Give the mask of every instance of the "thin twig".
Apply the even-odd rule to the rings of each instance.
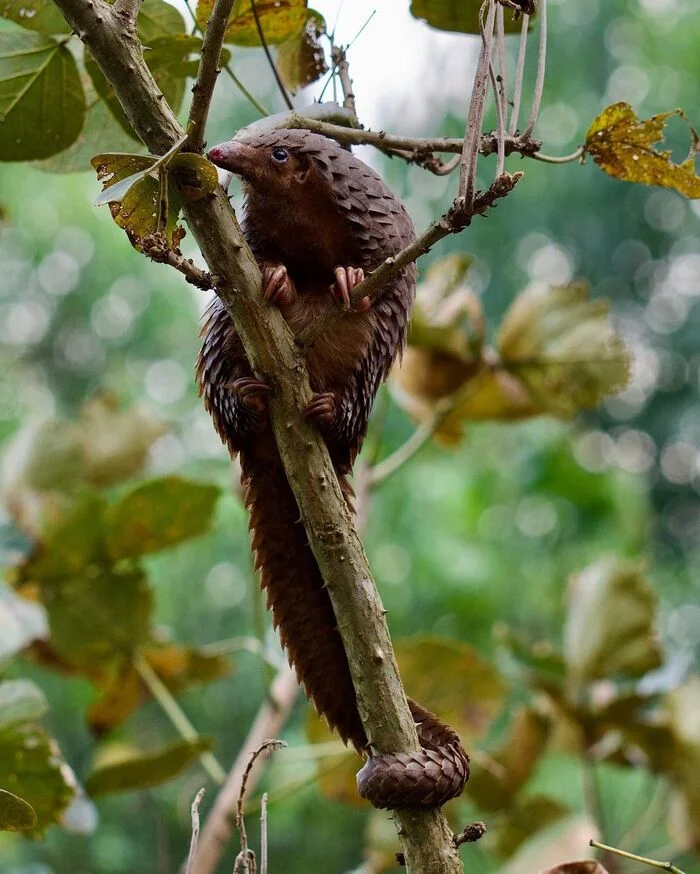
[[[565,156],[551,156],[538,152],[529,156],[542,162],[553,164],[562,164],[571,163],[580,159],[582,159],[585,153],[585,146],[580,146],[572,154]]]
[[[178,249],[173,249],[168,246],[167,239],[161,234],[152,234],[143,238],[141,246],[144,254],[154,262],[167,264],[177,270],[184,275],[187,282],[203,290],[211,290],[216,286],[215,278],[211,274],[197,267],[191,259],[186,259]]]
[[[489,64],[489,74],[496,100],[497,122],[497,132],[496,136],[498,145],[496,173],[496,179],[504,172],[505,166],[505,117],[503,103],[499,96],[498,90],[499,86],[493,66]],[[499,8],[502,12],[502,7],[499,5]]]
[[[464,142],[463,138],[428,138],[393,135],[382,131],[375,131],[349,127],[319,120],[296,112],[279,114],[272,125],[267,125],[268,119],[255,123],[256,128],[264,123],[266,130],[286,128],[308,130],[331,138],[344,145],[370,145],[387,154],[395,154],[406,153],[403,158],[419,163],[434,152],[462,155]],[[539,141],[522,137],[507,137],[505,141],[505,154],[509,155],[516,152],[528,158],[542,146]],[[484,134],[479,139],[478,147],[480,155],[487,156],[498,152],[498,144],[495,134]]]
[[[355,98],[349,73],[349,66],[346,51],[343,47],[332,46],[332,58],[337,68],[343,95],[343,106],[357,117]]]
[[[382,483],[394,474],[418,453],[437,432],[450,415],[467,400],[476,395],[484,386],[493,372],[492,368],[486,366],[479,371],[460,389],[451,396],[442,400],[437,404],[432,417],[415,429],[411,435],[401,446],[385,459],[374,466],[369,473],[370,484],[373,488]]]
[[[206,791],[202,787],[198,792],[191,806],[191,839],[186,870],[186,874],[193,874],[194,870],[194,864],[196,857],[200,826],[199,807]]]
[[[529,120],[523,132],[523,137],[529,137],[533,131],[539,114],[544,88],[546,65],[547,37],[547,0],[539,0],[540,37],[538,51],[538,57],[536,78],[533,96],[533,101]]]
[[[456,200],[448,211],[417,238],[414,242],[393,256],[388,258],[365,279],[354,288],[350,298],[350,310],[365,298],[374,299],[383,286],[409,264],[428,252],[440,240],[452,234],[458,233],[468,226],[476,215],[483,215],[500,198],[507,196],[513,189],[522,176],[522,171],[514,174],[505,173],[493,182],[487,191],[477,195],[469,210],[463,200]],[[330,325],[342,318],[346,310],[334,308],[328,310],[326,314],[321,316],[308,328],[299,333],[296,339],[301,346],[311,346]]]
[[[196,82],[192,89],[193,96],[188,121],[188,135],[187,150],[199,153],[204,149],[204,133],[215,85],[220,71],[220,59],[226,30],[235,0],[215,0],[212,12],[207,23],[202,45],[200,62]]]
[[[284,84],[282,80],[267,43],[260,20],[256,6],[255,0],[250,0],[250,3],[259,37],[262,46],[282,97],[285,104],[289,110],[293,110],[293,104]]]
[[[488,11],[485,23],[481,32],[482,43],[473,85],[467,123],[463,143],[458,196],[464,203],[467,210],[471,209],[476,193],[476,173],[483,118],[495,18],[496,0],[485,0],[482,10],[488,3]]]
[[[244,771],[248,770],[247,782],[251,787],[262,771],[262,762],[259,758],[252,768],[248,769],[249,750],[258,748],[266,738],[279,733],[288,719],[299,689],[295,673],[285,664],[270,687],[268,698],[261,707],[222,788],[219,792],[202,831],[194,874],[211,874],[216,868],[230,841],[237,802],[240,795]]]
[[[133,666],[153,697],[178,731],[183,739],[192,742],[200,740],[201,736],[194,727],[172,694],[141,653],[137,652],[133,657]],[[199,754],[200,762],[212,780],[219,785],[223,784],[226,778],[226,773],[211,751],[205,751]]]
[[[525,61],[527,50],[529,21],[530,19],[529,15],[524,14],[522,20],[519,49],[516,67],[513,100],[513,107],[508,132],[511,137],[516,135],[518,125],[523,86]]]
[[[251,868],[255,871],[255,858],[248,846],[243,807],[248,780],[252,769],[259,756],[267,750],[274,750],[287,746],[283,740],[266,739],[249,756],[247,763],[242,775],[236,807],[236,823],[241,839],[241,851],[236,861],[238,867],[238,859],[242,860],[243,869],[248,871],[248,862],[252,863]]]
[[[496,43],[498,63],[498,88],[494,87],[498,116],[498,129],[497,133],[498,145],[498,164],[496,176],[500,175],[504,169],[506,128],[508,123],[508,81],[507,60],[505,46],[504,8],[499,3],[496,16]]]
[[[669,861],[658,861],[613,847],[604,844],[594,840],[590,840],[588,845],[602,850],[629,860],[635,861],[676,874],[684,874],[684,872]]]
[[[261,826],[261,843],[260,866],[260,874],[267,874],[268,864],[267,819],[267,809],[268,793],[263,793],[261,800],[261,814],[260,818]]]

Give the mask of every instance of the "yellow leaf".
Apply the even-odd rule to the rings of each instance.
[[[301,32],[306,24],[308,15],[306,0],[256,0],[255,7],[267,45],[276,45],[285,42]],[[225,42],[243,46],[256,47],[261,45],[259,34],[250,0],[240,0],[235,9],[235,14],[229,21],[225,36]],[[204,29],[213,9],[214,0],[199,0],[196,12],[198,25]]]
[[[588,285],[581,281],[545,290],[533,289],[520,294],[504,317],[497,339],[497,346],[503,366],[523,383],[540,409],[561,417],[569,417],[584,409],[594,408],[605,395],[615,393],[625,387],[629,374],[629,354],[620,336],[615,332],[609,317],[609,303],[604,300],[588,301]]]
[[[666,150],[660,151],[654,148],[657,143],[663,142],[665,126],[669,118],[678,117],[688,121],[681,109],[658,114],[644,120],[639,120],[628,103],[620,102],[607,107],[593,122],[586,135],[585,150],[607,174],[626,181],[671,188],[690,198],[700,198],[700,179],[695,171],[695,157],[698,151],[698,135],[690,125],[691,141],[689,157],[680,166],[671,160],[671,152]]]
[[[296,35],[281,45],[278,50],[277,63],[278,71],[287,88],[293,93],[319,79],[328,69],[323,49],[319,42],[319,37],[327,31],[325,21],[321,15],[313,10],[309,10],[309,14],[304,28],[301,33]]]

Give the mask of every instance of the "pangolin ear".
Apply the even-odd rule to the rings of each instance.
[[[294,178],[297,183],[302,184],[306,182],[311,168],[311,163],[306,156],[300,155],[297,159],[297,166],[294,171]]]

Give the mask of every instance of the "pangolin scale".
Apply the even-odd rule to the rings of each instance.
[[[210,151],[212,161],[240,175],[247,200],[243,231],[266,279],[268,292],[296,334],[337,303],[341,283],[336,268],[353,268],[345,275],[352,284],[356,267],[368,273],[415,239],[414,226],[403,205],[374,171],[338,144],[319,135],[297,130],[279,130],[271,133],[245,134]],[[208,309],[197,367],[198,387],[218,432],[232,454],[239,454],[256,566],[281,640],[309,698],[331,727],[363,754],[368,754],[367,739],[358,712],[349,668],[333,609],[308,542],[264,409],[263,386],[256,382],[231,319],[217,297]],[[318,420],[347,500],[353,493],[346,478],[361,447],[375,395],[403,347],[415,289],[416,269],[413,263],[384,287],[370,307],[359,307],[336,322],[304,353],[312,389],[322,400],[323,415]],[[378,807],[438,806],[461,792],[469,774],[468,758],[455,732],[430,712],[409,700],[423,751],[415,754],[370,756],[357,778],[360,793]]]

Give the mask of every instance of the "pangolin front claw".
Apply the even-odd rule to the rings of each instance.
[[[323,392],[315,395],[304,411],[304,417],[309,421],[321,427],[329,427],[334,423],[336,412],[336,401],[333,392]]]
[[[266,409],[266,398],[272,391],[271,387],[265,383],[253,377],[242,377],[233,381],[228,386],[245,406],[255,413],[263,413]]]
[[[336,282],[331,286],[331,291],[336,298],[341,302],[346,309],[350,309],[350,297],[353,290],[357,285],[365,279],[364,269],[349,266],[339,267],[335,269]],[[365,302],[364,299],[355,308],[361,310],[367,309],[367,306],[359,306]]]
[[[263,271],[263,293],[265,301],[279,305],[290,304],[294,299],[296,295],[296,290],[293,282],[288,273],[287,268],[283,265],[267,266]]]

